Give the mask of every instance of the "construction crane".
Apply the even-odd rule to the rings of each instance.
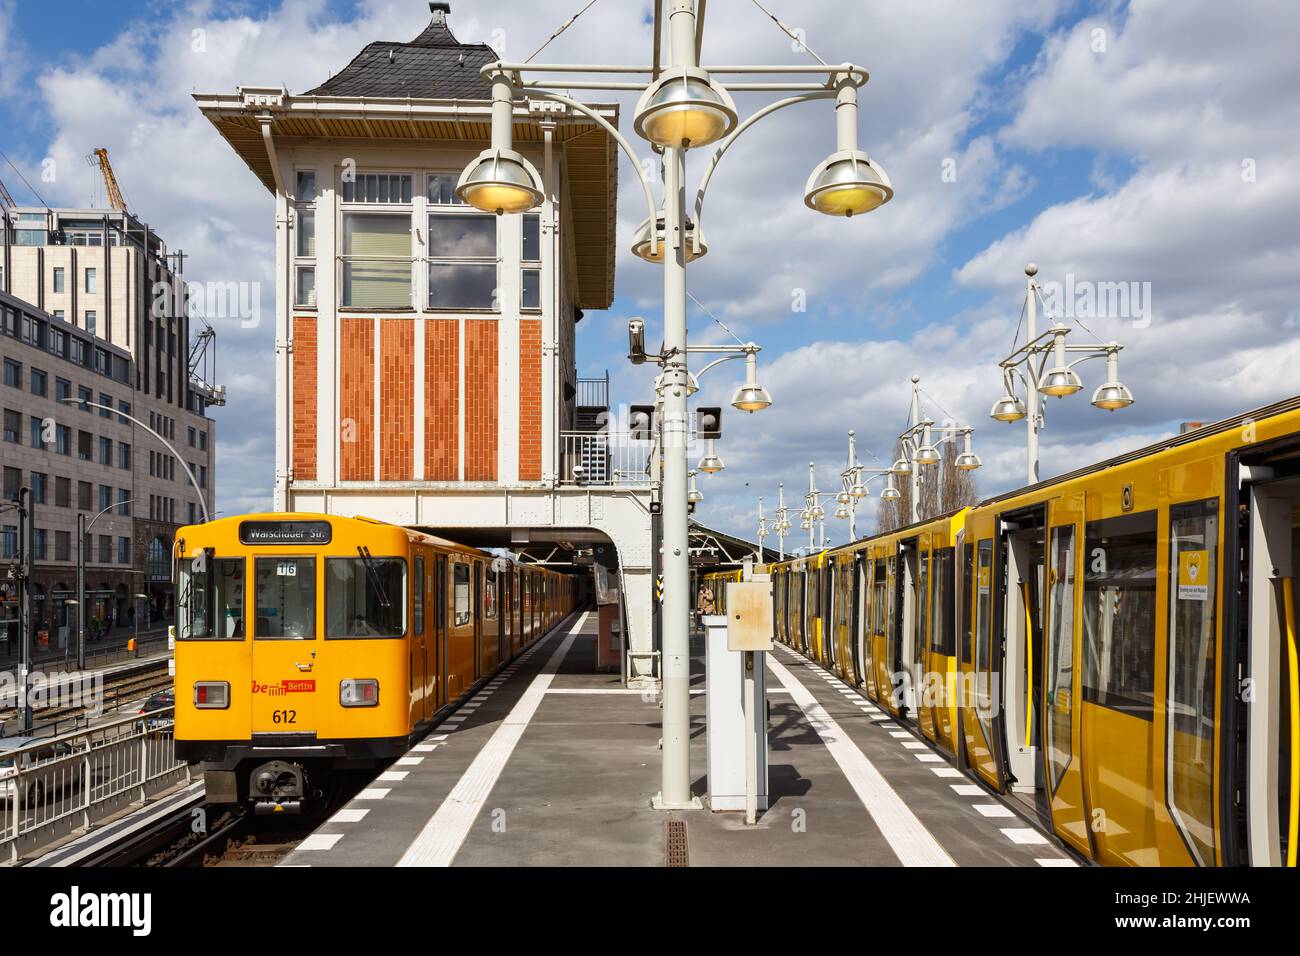
[[[89,165],[100,168],[107,194],[108,202],[113,209],[123,212],[128,212],[127,203],[118,185],[106,148],[96,148],[86,159]]]

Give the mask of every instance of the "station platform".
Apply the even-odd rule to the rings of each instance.
[[[748,828],[741,813],[700,810],[664,812],[650,808],[660,783],[658,700],[621,686],[618,675],[593,673],[596,615],[586,611],[571,618],[509,666],[290,853],[281,866],[668,866],[668,822],[686,823],[685,862],[692,866],[1074,866],[1073,860],[1019,811],[959,772],[929,745],[832,675],[782,646],[769,655],[769,808]],[[696,794],[707,793],[702,635],[693,641],[692,756]]]

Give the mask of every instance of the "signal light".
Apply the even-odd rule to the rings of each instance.
[[[340,705],[346,708],[365,707],[372,707],[377,706],[379,699],[379,682],[375,679],[345,679],[340,682]]]
[[[630,440],[639,441],[648,441],[653,439],[655,419],[655,405],[632,405],[629,410],[628,429]]]
[[[193,702],[195,707],[199,709],[228,709],[230,701],[229,683],[223,682],[206,681],[194,683]]]
[[[696,413],[696,422],[697,438],[707,440],[721,439],[721,417],[722,411],[721,407],[699,407]]]

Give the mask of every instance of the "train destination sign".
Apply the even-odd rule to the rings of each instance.
[[[241,522],[239,529],[239,537],[242,544],[249,545],[324,545],[331,541],[332,535],[330,523],[323,521],[301,521],[293,520],[275,521],[259,520]]]

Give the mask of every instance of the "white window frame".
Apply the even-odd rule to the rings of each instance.
[[[443,169],[429,169],[421,173],[422,196],[426,202],[422,230],[425,234],[422,264],[423,288],[421,292],[422,311],[437,314],[467,314],[500,316],[503,310],[500,296],[501,282],[501,270],[503,265],[501,217],[481,211],[466,203],[453,199],[452,204],[435,203],[428,200],[430,177],[446,178],[454,183],[460,172]],[[494,265],[496,273],[492,306],[486,308],[465,306],[434,306],[430,304],[430,273],[433,265],[457,265],[455,264]],[[439,216],[458,216],[473,215],[488,218],[494,221],[496,254],[492,256],[464,257],[435,256],[430,253],[429,221],[432,217]]]
[[[421,194],[415,190],[415,185],[421,181],[421,173],[413,169],[375,167],[357,168],[354,172],[357,178],[366,175],[410,176],[412,183],[412,201],[408,203],[375,203],[343,200],[343,167],[337,167],[335,178],[337,200],[334,226],[337,239],[335,246],[335,298],[337,310],[341,313],[354,314],[398,314],[420,311],[422,284],[417,281],[419,254],[414,247],[417,241],[416,226]],[[344,305],[345,281],[344,276],[346,264],[357,257],[346,254],[344,224],[347,214],[406,215],[410,234],[410,245],[407,261],[410,267],[409,298],[406,306],[379,307]],[[373,261],[395,262],[400,260],[394,257],[379,257]],[[319,289],[319,268],[316,282]]]

